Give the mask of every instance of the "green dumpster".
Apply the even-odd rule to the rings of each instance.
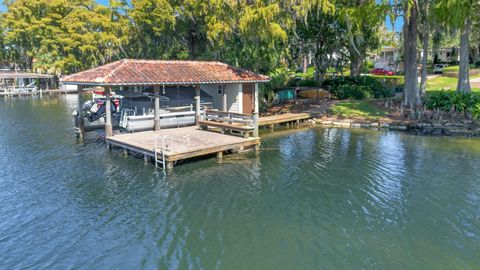
[[[292,89],[286,89],[278,91],[278,98],[281,100],[291,100],[295,98],[295,91]]]

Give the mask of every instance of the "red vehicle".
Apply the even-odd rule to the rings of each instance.
[[[372,70],[371,69],[370,74],[376,75],[380,75],[391,76],[395,75],[395,72],[393,71],[381,68],[376,68]]]

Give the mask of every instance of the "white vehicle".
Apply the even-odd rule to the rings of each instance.
[[[434,74],[443,74],[444,70],[445,67],[446,69],[447,65],[443,64],[435,64],[434,67]]]

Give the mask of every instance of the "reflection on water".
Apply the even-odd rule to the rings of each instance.
[[[90,133],[85,144],[77,142],[72,132],[73,120],[70,114],[76,107],[76,96],[56,97],[0,99],[0,264],[4,269],[27,268],[39,269],[90,268],[123,269],[127,268],[192,269],[360,269],[480,269],[480,140],[472,139],[411,136],[403,133],[337,129],[308,129],[286,131],[265,135],[260,156],[248,155],[227,156],[222,164],[210,159],[177,166],[172,174],[167,176],[133,157],[124,158],[120,153],[106,151],[104,144]]]

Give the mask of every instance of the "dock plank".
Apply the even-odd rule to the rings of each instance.
[[[309,114],[305,113],[285,113],[287,114],[282,114],[269,116],[261,117],[259,119],[259,126],[266,126],[285,123],[292,122],[299,120],[304,120],[312,118],[313,117]]]
[[[261,143],[259,138],[243,138],[235,136],[222,134],[215,132],[201,130],[196,127],[185,127],[181,128],[166,129],[158,131],[150,131],[127,134],[123,134],[117,135],[107,138],[108,143],[128,149],[135,152],[151,156],[154,156],[155,136],[159,134],[162,136],[169,135],[172,139],[172,146],[169,151],[165,151],[166,161],[175,161],[195,157],[242,148],[253,147]],[[160,140],[157,144],[161,145]]]

